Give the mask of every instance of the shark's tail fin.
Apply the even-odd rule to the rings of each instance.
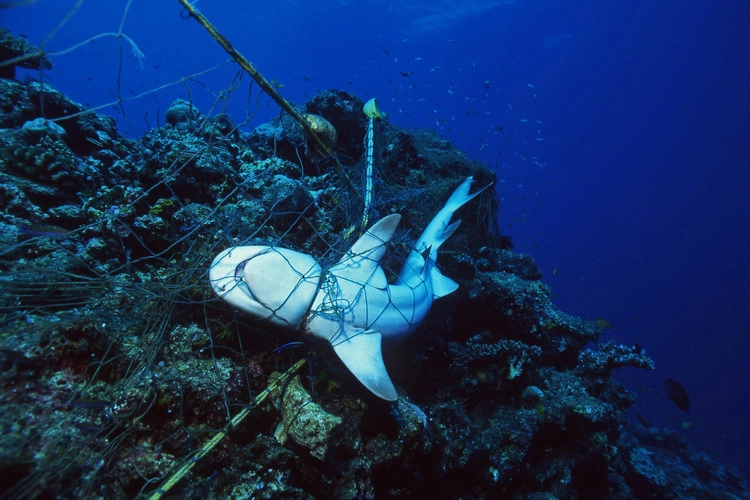
[[[454,212],[459,208],[482,192],[487,186],[479,190],[472,194],[470,194],[471,186],[475,180],[470,175],[450,196],[441,212],[447,210]]]
[[[429,256],[434,261],[436,260],[439,247],[449,238],[458,227],[461,221],[460,220],[450,223],[452,216],[456,211],[483,191],[487,186],[475,192],[470,194],[471,187],[474,181],[470,175],[451,195],[445,205],[436,215],[421,235],[415,247],[418,253],[422,253],[429,249]]]
[[[444,206],[436,215],[424,231],[407,259],[395,284],[405,284],[411,286],[416,286],[424,280],[425,266],[429,266],[429,271],[432,281],[434,298],[442,297],[456,290],[458,286],[454,281],[444,276],[434,266],[439,248],[457,229],[461,221],[457,220],[451,223],[451,219],[456,211],[483,191],[486,187],[470,194],[473,177],[468,177],[451,195]]]

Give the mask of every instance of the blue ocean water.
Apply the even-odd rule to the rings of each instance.
[[[750,5],[743,1],[586,0],[575,3],[547,0],[356,2],[256,2],[200,0],[197,5],[269,80],[277,80],[285,97],[300,104],[325,88],[340,88],[366,98],[378,96],[391,121],[401,127],[433,128],[473,157],[497,168],[502,202],[500,225],[518,250],[533,255],[563,310],[589,318],[605,318],[615,327],[604,337],[642,345],[657,363],[654,372],[624,371],[617,376],[641,398],[632,410],[654,425],[683,429],[690,442],[750,474],[747,431],[750,334],[747,324],[750,240],[750,157],[746,146],[750,123]],[[185,97],[186,86],[179,82],[190,75],[190,97],[201,110],[212,106],[218,89],[228,89],[238,69],[194,21],[186,18],[178,2],[113,1],[86,1],[44,47],[57,53],[102,32],[124,32],[145,55],[141,65],[124,38],[104,37],[52,58],[55,68],[43,77],[73,99],[94,107],[126,99],[122,106],[106,106],[100,111],[118,118],[121,133],[134,137],[164,121],[164,112],[175,97]],[[77,1],[42,0],[0,12],[0,22],[37,44],[44,42]],[[668,377],[679,381],[690,394],[692,408],[685,414],[667,399],[661,383]],[[254,125],[279,113],[274,104],[261,98]],[[228,111],[239,120],[256,110],[234,104],[249,100],[235,99]],[[234,93],[247,93],[247,76]]]

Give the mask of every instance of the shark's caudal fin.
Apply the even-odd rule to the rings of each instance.
[[[459,287],[453,280],[442,275],[438,269],[434,266],[439,248],[457,229],[461,221],[457,220],[451,223],[451,219],[456,211],[483,191],[487,186],[471,194],[470,193],[473,177],[468,177],[463,183],[459,185],[451,195],[444,206],[436,215],[421,235],[404,265],[396,283],[415,286],[424,279],[425,266],[429,266],[429,275],[432,282],[433,298],[438,298],[450,294]]]
[[[420,237],[415,246],[416,251],[420,253],[429,249],[429,257],[436,262],[438,249],[455,231],[458,227],[461,221],[450,222],[453,215],[456,211],[483,191],[487,186],[471,194],[470,193],[471,187],[474,181],[471,175],[453,192],[442,209],[435,216]]]

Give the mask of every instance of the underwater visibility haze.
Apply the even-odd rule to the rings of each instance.
[[[0,498],[400,498],[414,494],[443,498],[750,498],[749,382],[750,182],[750,5],[743,1],[537,0],[322,2],[11,0],[0,8]]]

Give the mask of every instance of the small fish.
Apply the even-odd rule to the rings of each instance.
[[[87,435],[96,434],[102,431],[104,427],[99,425],[87,423],[75,423],[73,424],[82,434]]]
[[[70,405],[75,407],[93,409],[103,409],[112,405],[113,401],[104,400],[96,398],[83,397],[79,397],[74,399],[70,401]]]
[[[296,342],[290,342],[283,345],[274,349],[274,350],[277,354],[282,352],[285,350],[305,346],[304,342],[300,342],[298,341]]]
[[[683,411],[688,412],[690,408],[690,402],[689,397],[686,391],[679,382],[675,381],[671,378],[669,378],[664,381],[664,388],[667,392],[667,397],[675,403],[675,405]]]
[[[639,414],[637,413],[635,414],[638,420],[643,427],[649,428],[650,426],[646,419],[642,416]]]
[[[594,321],[596,327],[602,330],[608,330],[613,328],[613,324],[608,320],[604,318],[596,318]],[[637,350],[640,351],[640,349]]]
[[[52,238],[68,236],[71,231],[67,229],[58,226],[47,224],[33,224],[28,226],[21,226],[20,229],[21,233],[33,236],[44,236]]]

